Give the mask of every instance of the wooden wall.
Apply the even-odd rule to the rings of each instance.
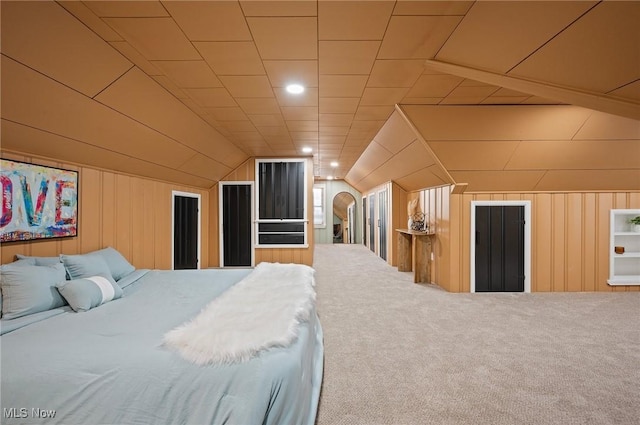
[[[449,206],[450,194],[450,185],[425,190],[410,192],[406,197],[406,201],[403,206],[406,214],[406,206],[408,202],[414,199],[419,199],[420,210],[425,213],[426,218],[430,231],[436,232],[436,236],[433,241],[432,250],[434,258],[430,265],[430,269],[431,275],[430,282],[435,283],[449,291],[451,279],[450,271],[451,257],[451,231]]]
[[[393,266],[397,266],[398,236],[395,229],[403,229],[407,227],[407,222],[408,218],[407,211],[407,192],[397,184],[391,181],[390,188],[390,207],[389,234],[388,238],[391,242],[389,245],[389,250],[387,258],[387,262]]]
[[[307,182],[309,221],[307,227],[309,248],[255,248],[255,264],[262,262],[296,263],[309,265],[313,265],[313,246],[314,242],[313,221],[312,210],[313,212],[313,199],[312,195],[313,183],[313,178],[312,174],[313,166],[311,159],[308,159],[307,167],[309,177]],[[217,183],[209,192],[210,227],[208,232],[209,236],[209,264],[212,268],[220,265],[219,232],[219,186]],[[255,159],[251,158],[241,165],[231,173],[221,180],[225,181],[255,181]]]
[[[470,288],[470,235],[471,201],[522,200],[531,201],[532,209],[532,277],[532,292],[618,291],[639,291],[640,286],[610,286],[606,283],[609,272],[609,210],[616,208],[640,208],[640,192],[505,193],[479,193],[449,194],[449,187],[443,187],[409,193],[409,200],[420,196],[431,219],[435,220],[436,238],[436,259],[432,268],[432,281],[450,292],[468,292]]]
[[[201,194],[202,205],[202,226],[201,267],[208,267],[209,251],[209,201],[209,191],[201,189],[158,181],[47,159],[34,157],[12,152],[2,151],[3,158],[79,171],[79,202],[78,237],[37,241],[4,243],[0,248],[0,256],[2,263],[12,262],[17,254],[40,256],[54,256],[61,253],[70,254],[84,253],[105,247],[111,246],[121,252],[136,268],[170,269],[172,262],[171,254],[172,214],[172,190]]]

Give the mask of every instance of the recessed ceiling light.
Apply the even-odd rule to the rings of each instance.
[[[330,166],[333,167],[338,167],[339,163],[338,165],[338,162],[334,161],[330,163]]]
[[[302,152],[306,153],[310,153],[314,150],[310,147],[303,147],[302,150]]]
[[[302,85],[298,84],[290,84],[286,86],[286,91],[292,94],[299,94],[303,93],[305,89]]]
[[[332,176],[328,176],[327,179],[328,180],[333,180],[333,177]]]

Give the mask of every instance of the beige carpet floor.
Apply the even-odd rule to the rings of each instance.
[[[314,265],[316,272],[319,313],[324,332],[325,368],[317,425],[440,424],[544,425],[549,424],[640,424],[640,293],[451,294],[431,285],[413,285],[411,273],[398,272],[362,245],[316,245]]]

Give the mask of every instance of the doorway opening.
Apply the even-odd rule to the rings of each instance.
[[[531,292],[531,201],[471,201],[470,267],[470,292]]]
[[[332,216],[333,218],[332,224],[333,228],[333,243],[356,243],[356,231],[357,227],[356,222],[356,201],[353,195],[348,192],[339,192],[334,196],[332,208],[333,212]]]

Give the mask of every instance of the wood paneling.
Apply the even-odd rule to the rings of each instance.
[[[583,229],[583,217],[584,211],[582,207],[582,194],[572,193],[566,195],[566,215],[564,218],[566,225],[566,233],[568,241],[574,241],[574,243],[566,243],[566,257],[567,261],[566,274],[566,282],[565,286],[567,291],[574,292],[582,290],[583,272]]]
[[[447,62],[461,63],[462,51],[464,51],[464,60],[471,61],[476,67],[498,71],[507,71],[527,57],[531,49],[539,48],[544,42],[558,32],[558,28],[562,28],[568,25],[593,5],[588,2],[571,2],[547,3],[548,8],[540,8],[536,2],[479,2],[470,9],[466,19],[460,24],[459,29],[448,41],[445,47],[438,52],[437,58]]]
[[[398,103],[413,116],[429,155],[452,171],[468,171],[456,182],[445,169],[420,171],[350,183],[363,192],[392,179],[409,191],[441,184],[467,183],[472,191],[551,191],[638,190],[638,170],[631,161],[623,144],[604,146],[614,140],[637,145],[638,88],[637,2],[594,2],[350,1],[136,1],[125,2],[5,1],[2,5],[3,119],[60,140],[70,148],[30,140],[31,149],[13,145],[4,148],[144,177],[208,189],[249,156],[287,157],[297,155],[301,144],[316,140],[315,169],[321,177],[333,175],[328,163],[340,160],[339,177],[345,177]],[[541,177],[470,173],[490,167],[494,171],[556,170]],[[402,133],[377,142],[395,155],[405,146]],[[291,80],[306,83],[306,95],[287,97],[281,89]],[[303,132],[283,126],[282,119],[319,122],[320,126]],[[591,124],[592,108],[635,119],[628,121],[601,116]],[[493,141],[522,145],[522,151],[510,155]],[[341,114],[340,123],[323,123],[320,115]],[[490,142],[473,150],[460,149],[479,141]],[[581,146],[572,142],[586,139],[604,142]],[[605,166],[615,172],[586,175]],[[553,142],[526,147],[524,141],[535,142],[542,140]],[[578,106],[590,108],[576,113],[570,111]],[[556,173],[565,166],[571,173]],[[510,186],[495,184],[509,179]],[[457,146],[448,141],[470,142]],[[413,108],[426,110],[411,114]]]
[[[532,273],[535,278],[531,285],[539,292],[549,292],[553,290],[551,283],[551,266],[553,262],[552,241],[552,234],[550,230],[546,232],[538,232],[536,237],[532,242],[532,255],[535,261],[532,267]],[[532,205],[532,211],[535,228],[551,229],[552,217],[552,194],[539,194],[536,203]]]
[[[454,264],[453,254],[454,252],[451,247],[452,229],[452,212],[457,212],[452,207],[451,199],[449,196],[449,188],[445,186],[436,189],[436,214],[438,218],[438,224],[436,227],[439,237],[439,258],[436,259],[440,265],[438,278],[445,282],[449,282],[450,290],[454,291],[453,284],[453,278],[450,265]],[[461,283],[461,280],[456,281]]]
[[[640,291],[640,286],[626,286],[612,287],[606,284],[609,271],[609,210],[615,208],[640,208],[640,192],[621,192],[483,193],[449,194],[446,187],[427,189],[410,193],[408,199],[420,198],[431,222],[435,221],[436,240],[434,245],[435,259],[432,269],[432,282],[451,292],[468,292],[470,288],[470,239],[471,201],[490,200],[529,200],[532,206],[531,265],[531,292],[625,291]]]
[[[637,66],[639,55],[637,38],[628,37],[628,31],[637,31],[637,23],[640,18],[640,9],[636,2],[604,2],[597,5],[589,13],[545,44],[544,48],[529,56],[508,72],[509,74],[531,80],[534,75],[538,78],[559,86],[572,87],[591,92],[600,91],[606,93],[624,85],[630,76],[637,80]],[[579,42],[590,46],[588,53],[582,49],[567,49],[568,46],[574,46]],[[583,9],[587,5],[577,2],[569,2],[564,4]],[[611,54],[609,47],[612,43],[616,45],[616,54]],[[554,13],[549,10],[545,15],[545,20],[549,21],[550,13]],[[600,65],[603,60],[607,62],[606,68]],[[581,72],[586,69],[592,69],[592,72]],[[607,37],[601,37],[605,32]]]
[[[392,182],[390,185],[391,189],[390,194],[390,214],[391,214],[388,227],[390,234],[387,239],[390,243],[388,250],[387,260],[392,266],[396,266],[398,247],[398,242],[395,229],[403,229],[407,227],[407,212],[406,208],[408,200],[406,191],[396,183]]]
[[[173,190],[200,194],[202,201],[202,213],[201,268],[209,267],[209,192],[198,188],[166,183],[78,165],[29,156],[15,152],[1,151],[4,158],[76,170],[79,172],[79,204],[78,237],[39,241],[4,243],[0,248],[0,258],[2,263],[12,262],[17,254],[40,256],[55,256],[61,253],[70,254],[79,254],[110,246],[122,253],[136,268],[171,269],[171,229],[172,213],[171,202]]]
[[[613,208],[640,208],[640,192],[622,192],[518,193],[513,192],[449,194],[449,185],[408,193],[407,200],[420,198],[423,211],[427,212],[430,222],[435,223],[436,237],[434,243],[435,262],[432,266],[432,282],[451,292],[470,292],[470,249],[471,201],[524,200],[531,201],[531,292],[630,291],[640,291],[639,286],[607,286],[609,274],[609,211]]]
[[[447,171],[442,168],[440,160],[435,156],[432,149],[417,131],[400,107],[396,107],[390,118],[382,127],[374,138],[366,147],[355,164],[346,175],[347,181],[363,193],[384,182],[393,181],[401,186],[407,191],[418,190],[422,187],[430,187],[453,182]],[[375,107],[360,106],[356,115],[357,120],[362,108],[379,108]]]
[[[552,291],[566,291],[566,285],[567,254],[566,243],[567,239],[566,230],[566,205],[565,194],[559,194],[556,196],[552,197],[552,224],[549,230],[551,233],[552,246],[548,247],[552,251],[551,280]]]
[[[464,255],[461,251],[464,241],[464,223],[462,219],[466,204],[462,199],[451,199],[445,193],[444,196],[449,199],[449,213],[448,217],[444,217],[444,211],[441,206],[445,201],[442,191],[438,190],[436,194],[437,204],[436,210],[439,223],[438,227],[439,249],[440,247],[438,259],[440,273],[435,282],[442,281],[445,289],[451,292],[461,292],[464,284],[463,272],[464,268]],[[451,258],[455,258],[457,256],[461,258],[457,261],[452,259],[450,263],[455,265],[455,267],[445,267],[446,259]],[[458,226],[453,226],[452,223],[458,223]]]
[[[450,225],[451,222],[458,222],[462,205],[458,200],[450,200],[449,196],[450,186],[442,186],[408,193],[403,208],[406,208],[407,202],[418,198],[421,211],[425,213],[430,231],[436,234],[432,239],[432,246],[433,260],[430,259],[430,282],[437,284],[447,291],[460,292],[457,287],[460,281],[460,269],[449,269],[452,253],[457,251],[460,244],[459,237],[459,229]]]
[[[54,2],[2,2],[2,53],[24,64],[29,64],[32,68],[89,97],[94,96],[113,82],[127,70],[131,68],[131,63],[111,48],[83,24]]]

